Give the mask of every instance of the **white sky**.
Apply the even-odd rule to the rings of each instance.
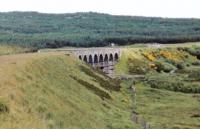
[[[200,0],[0,0],[0,11],[2,12],[13,11],[37,11],[45,13],[65,13],[82,12],[86,12],[91,11],[96,12],[107,13],[117,15],[150,16],[169,17],[196,18],[200,18]]]

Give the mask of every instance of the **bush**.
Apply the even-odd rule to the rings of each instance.
[[[185,68],[185,64],[182,62],[176,64],[177,69],[184,69]]]
[[[200,81],[200,72],[199,72],[195,71],[197,72],[193,72],[188,75],[188,76],[190,79],[194,79],[196,81]]]
[[[156,62],[155,63],[156,67],[156,71],[159,72],[163,71],[164,72],[168,73],[172,71],[173,69],[174,71],[174,66],[170,64],[164,62],[160,62],[158,61]]]
[[[3,104],[5,103],[0,102],[0,113],[4,113],[9,112],[9,107],[8,109],[7,105]]]
[[[192,65],[199,66],[200,66],[200,61],[196,61],[192,63]]]
[[[86,67],[84,66],[80,66],[80,69],[88,75],[92,77],[92,79],[93,77],[95,81],[100,84],[100,86],[108,90],[119,91],[120,91],[120,80],[115,79],[111,78],[110,79],[107,75],[106,78],[105,75],[105,74],[100,71],[96,71],[97,72],[103,76],[105,77],[105,78],[102,77],[95,73],[95,71]],[[104,79],[107,78],[109,79]]]
[[[88,82],[78,78],[79,77],[71,76],[71,78],[75,80],[79,83],[85,87],[89,90],[91,90],[91,91],[102,99],[106,98],[107,99],[112,99],[112,98],[109,93],[103,90],[101,90],[101,89],[97,87],[92,84],[88,83]]]
[[[179,127],[172,127],[172,129],[182,129]]]
[[[161,80],[150,80],[147,82],[151,87],[152,88],[160,89],[164,89],[177,92],[190,93],[200,93],[200,84],[194,83],[190,84],[192,83],[185,83],[181,81],[171,80],[172,79],[168,80],[164,80],[165,79]]]
[[[152,74],[148,75],[146,83],[149,85],[150,85],[150,87],[158,89],[165,89],[167,90],[180,92],[187,93],[200,93],[200,83],[195,81],[196,80],[192,80],[184,75],[178,75],[178,76],[173,74],[173,75],[165,73],[161,73],[159,74]],[[196,75],[191,77],[195,78],[193,77],[199,77],[200,79],[200,76]]]
[[[182,48],[183,51],[186,51],[190,54],[197,57],[199,60],[200,58],[200,47],[194,46],[190,48]]]
[[[146,74],[149,70],[149,68],[146,62],[135,58],[128,58],[128,67],[129,73],[134,74]]]

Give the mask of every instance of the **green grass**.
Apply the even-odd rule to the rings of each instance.
[[[194,72],[191,74],[181,73],[183,74],[173,73],[175,74],[163,73],[158,73],[160,74],[153,72],[155,73],[151,73],[146,76],[146,82],[144,82],[148,84],[153,88],[162,89],[166,89],[172,91],[187,93],[200,93],[200,87],[199,72]]]
[[[149,87],[150,86],[145,86],[141,84],[137,84],[136,88],[137,88],[136,98],[137,104],[137,111],[140,115],[145,117],[145,119],[149,122],[153,129],[171,129],[176,127],[179,129],[199,129],[200,127],[200,116],[199,118],[200,112],[199,108],[200,106],[200,95],[188,94],[173,92],[172,92],[165,90],[154,89]]]
[[[140,49],[138,48],[133,48],[129,49],[127,48],[123,48],[122,55],[121,54],[120,60],[115,66],[115,72],[118,74],[127,74],[131,73],[129,71],[129,59],[133,59],[140,60],[145,59],[141,56],[140,51]],[[130,47],[129,45],[128,47]]]
[[[73,57],[62,54],[55,55],[46,53],[42,54],[35,54],[11,56],[7,57],[8,62],[0,64],[0,101],[5,102],[4,105],[9,108],[9,113],[0,113],[0,129],[25,129],[29,128],[40,129],[140,129],[140,127],[132,122],[131,118],[132,104],[129,91],[123,87],[119,90],[116,90],[111,86],[114,85],[115,81],[98,72],[91,69],[81,62],[74,59]],[[12,59],[16,57],[16,61]],[[107,82],[107,84],[103,86]]]

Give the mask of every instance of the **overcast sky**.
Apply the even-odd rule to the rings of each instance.
[[[82,12],[86,12],[91,11],[96,12],[107,13],[117,15],[122,15],[145,16],[150,16],[167,17],[171,17],[194,18],[200,18],[200,0],[0,0],[0,11],[2,12],[13,11],[36,11],[46,13],[65,13]]]

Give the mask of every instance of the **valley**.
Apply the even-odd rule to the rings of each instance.
[[[0,129],[19,129],[23,128],[46,129],[87,129],[91,128],[100,129],[142,129],[141,123],[135,123],[132,118],[132,112],[145,119],[152,129],[199,129],[200,113],[200,84],[199,80],[200,63],[198,56],[200,50],[199,43],[186,44],[182,44],[166,45],[158,48],[153,45],[135,45],[120,47],[122,52],[118,62],[114,67],[114,73],[117,78],[112,78],[106,75],[99,69],[94,68],[69,52],[65,51],[58,51],[55,49],[33,53],[15,52],[16,48],[8,51],[10,52],[0,56]],[[123,79],[118,79],[119,75],[128,75],[130,78]],[[129,87],[135,87],[136,91],[135,96]],[[23,51],[27,49],[20,48]],[[4,45],[3,51],[6,50]]]

